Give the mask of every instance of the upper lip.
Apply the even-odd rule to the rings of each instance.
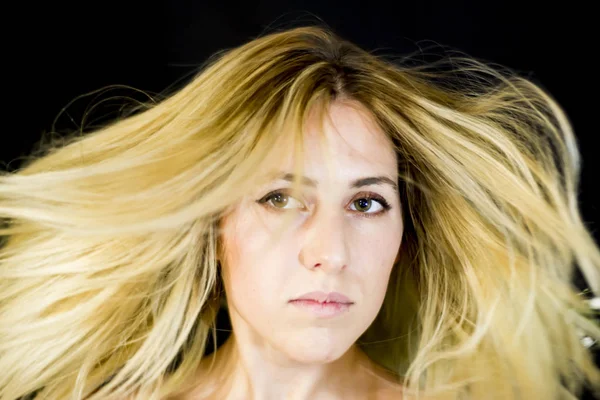
[[[297,298],[291,300],[291,301],[298,300],[312,300],[317,301],[321,303],[327,302],[331,302],[351,304],[353,303],[348,297],[338,292],[333,292],[327,293],[320,291],[314,291],[305,294]]]

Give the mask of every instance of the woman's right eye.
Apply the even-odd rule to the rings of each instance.
[[[294,209],[295,208],[300,209],[304,209],[304,205],[299,201],[285,192],[281,190],[278,190],[271,192],[258,201],[261,204],[265,203],[269,204],[269,207],[282,210]],[[289,205],[292,206],[285,207]]]

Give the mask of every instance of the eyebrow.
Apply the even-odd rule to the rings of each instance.
[[[378,185],[387,184],[391,186],[396,193],[398,189],[396,182],[390,178],[386,176],[375,176],[373,177],[368,177],[360,178],[350,182],[349,188],[357,188],[370,185]],[[291,182],[295,179],[295,175],[291,173],[281,173],[283,174],[276,175],[276,179],[279,179]],[[304,176],[302,176],[302,183],[308,186],[315,187],[319,184],[314,180]]]

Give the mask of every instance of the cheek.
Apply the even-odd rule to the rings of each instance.
[[[364,286],[363,291],[373,295],[369,297],[374,306],[382,302],[388,287],[388,284],[395,260],[400,250],[401,240],[403,230],[401,224],[399,228],[392,228],[375,232],[371,232],[371,235],[362,237],[362,243],[361,260],[360,265],[365,266],[365,270],[361,270],[361,280]],[[382,231],[387,233],[384,235],[381,234]]]
[[[378,308],[383,302],[387,289],[393,265],[391,261],[372,263],[373,269],[369,270],[363,280],[365,286],[363,291],[367,296],[364,298],[374,307]]]
[[[281,286],[283,268],[275,268],[279,263],[271,256],[265,252],[265,245],[269,243],[268,233],[260,229],[256,229],[256,222],[240,220],[228,232],[227,238],[226,265],[224,269],[224,277],[228,298],[236,307],[250,310],[259,307],[272,303],[277,295],[277,288]]]

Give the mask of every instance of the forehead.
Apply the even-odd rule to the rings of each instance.
[[[335,102],[324,112],[322,121],[318,112],[311,113],[308,118],[303,137],[304,152],[302,161],[305,175],[325,179],[325,174],[329,171],[331,179],[344,180],[367,174],[395,174],[397,168],[395,151],[391,141],[375,121],[369,111],[359,104]],[[270,166],[269,171],[291,171],[294,164],[294,149],[292,143],[287,146],[286,156],[281,158],[275,165]]]

